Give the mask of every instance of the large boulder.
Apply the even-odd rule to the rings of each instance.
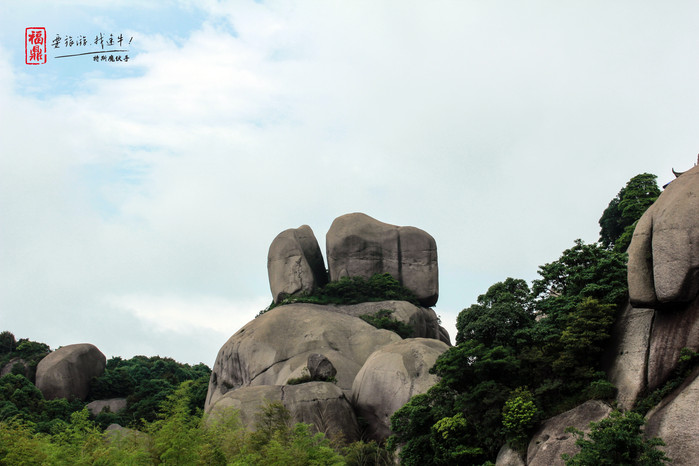
[[[576,437],[572,434],[564,431],[570,426],[586,433],[590,433],[589,422],[597,422],[608,416],[612,410],[610,406],[598,400],[591,400],[559,415],[544,421],[529,443],[527,454],[527,466],[543,466],[564,465],[561,454],[575,455],[580,449],[575,445]]]
[[[285,386],[249,386],[227,392],[207,408],[210,419],[214,419],[218,416],[225,415],[226,411],[231,408],[237,410],[242,425],[248,429],[254,429],[257,415],[267,402],[280,402],[290,411],[293,421],[312,424],[316,431],[325,433],[331,437],[341,436],[345,440],[351,442],[358,438],[359,427],[352,407],[341,389],[332,383],[322,382],[310,382],[305,384]]]
[[[433,366],[437,358],[450,347],[443,342],[433,339],[415,338],[396,342],[380,348],[369,357],[357,375],[352,386],[352,403],[359,413],[367,422],[367,436],[377,440],[383,440],[391,434],[390,425],[390,417],[414,395],[424,393],[439,381],[438,376],[429,373],[429,369]]]
[[[699,165],[683,174],[667,186],[657,200],[643,215],[636,226],[631,243],[628,249],[628,278],[631,303],[637,307],[648,307],[657,308],[658,304],[684,302],[693,300],[699,291]]]
[[[274,301],[278,303],[286,297],[303,293],[311,293],[317,288],[324,286],[328,282],[327,274],[320,248],[311,228],[307,225],[303,225],[299,228],[282,231],[271,243],[268,254],[268,273],[270,286]]]
[[[104,412],[115,413],[121,411],[127,407],[127,402],[126,398],[112,398],[110,399],[96,400],[89,403],[86,406],[89,412],[94,416],[96,416],[104,411]]]
[[[648,438],[659,437],[667,444],[662,448],[673,461],[672,465],[695,465],[699,456],[699,424],[696,417],[696,407],[699,403],[699,369],[696,369],[686,381],[652,410],[646,416],[645,436]]]
[[[337,312],[329,312],[326,306],[309,304],[291,304],[272,309],[247,324],[232,336],[220,349],[213,367],[206,402],[207,407],[230,390],[246,386],[269,385],[285,385],[290,378],[300,377],[306,368],[308,356],[317,352],[328,358],[337,371],[337,385],[344,390],[350,391],[355,377],[368,357],[377,349],[391,343],[402,339],[394,332],[377,329],[360,319]]]
[[[424,231],[414,227],[392,225],[378,221],[362,213],[354,213],[341,216],[334,220],[326,236],[326,244],[328,265],[331,282],[347,276],[356,276],[368,278],[377,273],[388,273],[416,295],[422,305],[429,306],[436,304],[438,297],[438,267],[436,243],[433,237]]]
[[[88,397],[91,378],[102,376],[106,365],[106,356],[95,346],[87,343],[69,345],[58,349],[48,355],[39,362],[36,373],[36,385],[46,399],[53,399],[62,398],[71,399],[76,398],[84,401]]]
[[[330,360],[322,354],[314,353],[307,358],[307,367],[311,380],[318,380],[327,381],[332,378],[334,378],[337,373],[337,371]]]

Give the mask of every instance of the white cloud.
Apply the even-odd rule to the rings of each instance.
[[[13,63],[7,41],[0,45],[0,110],[0,139],[1,278],[0,301],[3,323],[19,335],[68,345],[56,335],[88,339],[119,354],[172,348],[190,363],[215,357],[195,340],[217,334],[217,321],[226,329],[255,314],[268,290],[265,266],[268,243],[283,229],[310,223],[322,245],[333,217],[360,210],[387,222],[421,227],[438,239],[442,294],[437,309],[452,327],[457,311],[471,304],[492,282],[511,276],[535,278],[536,266],[553,260],[578,237],[594,242],[602,209],[631,176],[648,170],[665,182],[670,168],[687,169],[697,150],[697,40],[689,4],[673,9],[634,4],[633,10],[601,3],[579,8],[545,3],[427,3],[205,2],[205,14],[188,2],[173,17],[196,13],[206,18],[200,27],[176,36],[164,28],[136,30],[139,51],[124,68],[135,71],[131,77],[111,78],[109,65],[85,76],[79,90],[59,86],[61,96],[35,97],[19,91],[32,85],[32,72]],[[106,321],[121,332],[134,331],[126,341],[102,324]]]

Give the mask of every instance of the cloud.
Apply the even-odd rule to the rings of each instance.
[[[0,161],[0,259],[2,321],[19,336],[43,338],[53,346],[84,339],[122,355],[150,351],[192,362],[211,361],[216,351],[201,341],[215,342],[258,312],[269,292],[265,267],[267,247],[279,231],[309,223],[321,243],[334,217],[359,210],[386,222],[423,228],[436,238],[440,253],[441,295],[437,308],[452,332],[455,317],[492,283],[510,276],[535,279],[537,266],[555,259],[579,237],[594,242],[602,210],[631,176],[648,171],[663,176],[693,163],[697,145],[697,37],[689,4],[674,10],[646,5],[629,8],[598,3],[583,7],[543,4],[404,3],[399,6],[378,3],[322,4],[307,2],[187,2],[169,4],[166,15],[179,21],[171,30],[158,19],[162,12],[121,7],[94,10],[103,25],[134,32],[138,46],[130,63],[72,70],[81,84],[76,87],[61,79],[64,68],[44,68],[55,79],[44,85],[36,72],[17,66],[15,46],[0,34],[0,108],[14,110],[0,113]]]

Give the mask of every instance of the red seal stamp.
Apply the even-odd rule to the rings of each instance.
[[[26,28],[25,35],[25,61],[27,65],[34,65],[45,64],[47,60],[46,49],[46,31],[44,27],[32,27],[30,28]]]

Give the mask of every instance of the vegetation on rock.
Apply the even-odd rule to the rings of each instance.
[[[640,414],[633,412],[622,413],[618,411],[613,411],[608,418],[590,424],[591,432],[586,436],[582,431],[572,428],[567,429],[577,437],[576,445],[580,447],[580,452],[572,456],[565,454],[563,456],[566,466],[599,466],[603,465],[616,466],[661,466],[670,461],[663,451],[656,447],[665,445],[660,438],[656,438],[645,440],[641,429],[645,422],[644,418]]]
[[[276,304],[272,303],[268,309],[285,304],[298,303],[327,304],[356,304],[366,302],[374,302],[388,300],[396,300],[407,301],[415,305],[419,304],[414,294],[402,285],[388,273],[374,275],[368,279],[361,277],[344,277],[337,281],[332,281],[310,294],[289,297]]]
[[[393,311],[386,309],[382,309],[373,314],[359,315],[360,318],[378,329],[384,329],[392,331],[399,335],[402,338],[410,338],[414,336],[415,331],[412,326],[403,322],[399,321],[392,317]]]

